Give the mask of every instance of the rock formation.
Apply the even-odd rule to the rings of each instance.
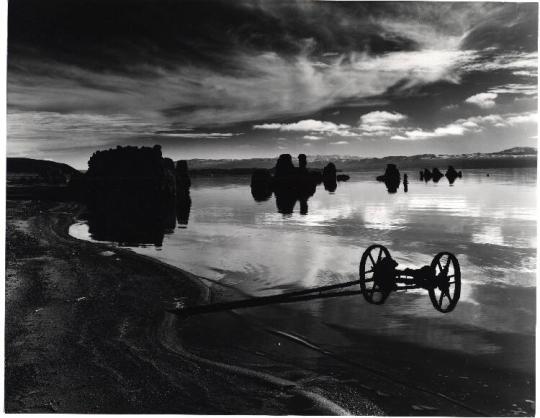
[[[272,196],[272,181],[273,179],[270,171],[266,169],[255,169],[252,174],[250,186],[252,195],[255,201],[259,202],[266,201]]]
[[[437,183],[444,175],[442,173],[439,169],[435,167],[432,171],[432,178],[433,182]]]
[[[279,157],[273,170],[274,174],[273,177],[270,170],[261,169],[257,169],[252,172],[250,187],[253,198],[257,201],[266,201],[274,194],[276,198],[277,211],[284,214],[289,214],[293,212],[296,202],[300,202],[300,214],[307,214],[308,210],[308,199],[315,193],[317,185],[324,181],[325,189],[332,192],[336,190],[337,185],[336,178],[336,168],[333,163],[329,163],[324,169],[322,173],[317,170],[309,170],[307,164],[307,158],[305,154],[298,154],[298,167],[294,166],[292,158],[290,154],[282,154]],[[349,177],[342,174],[342,181],[346,181]]]
[[[433,176],[430,170],[427,168],[420,172],[420,179],[426,181],[424,182],[428,182]]]
[[[275,178],[282,178],[291,176],[294,174],[295,168],[293,164],[291,154],[281,154],[278,159],[275,168]]]
[[[323,172],[322,174],[324,178],[329,178],[329,179],[333,177],[335,178],[336,174],[337,171],[334,163],[330,162],[324,167]]]
[[[161,147],[157,145],[153,147],[119,147],[105,151],[99,151],[93,154],[89,161],[89,168],[84,177],[85,200],[89,209],[88,219],[90,231],[96,239],[117,242],[121,245],[137,245],[148,244],[161,245],[164,234],[173,232],[177,221],[183,225],[187,224],[191,202],[189,191],[191,183],[186,162],[182,161],[175,165],[172,159],[162,157]]]
[[[404,173],[403,178],[404,192],[407,193],[408,191],[408,184],[409,184],[408,180],[408,176],[409,175],[405,174]]]
[[[384,175],[378,176],[376,178],[377,181],[384,182],[386,186],[389,193],[395,193],[399,186],[401,179],[400,173],[395,164],[387,164],[387,166]]]
[[[458,177],[460,178],[462,177],[462,173],[460,170],[459,172],[455,170],[455,168],[451,165],[449,165],[447,171],[445,175],[447,178],[450,184],[453,184]]]

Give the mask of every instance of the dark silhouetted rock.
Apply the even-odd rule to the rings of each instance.
[[[345,182],[349,180],[350,178],[350,176],[344,174],[340,174],[336,176],[336,180],[341,182]]]
[[[160,247],[165,233],[171,233],[176,225],[176,219],[180,224],[187,225],[191,201],[189,189],[191,184],[186,162],[181,160],[176,166],[171,159],[162,157],[161,147],[157,145],[151,148],[128,146],[94,153],[89,162],[89,168],[84,177],[85,199],[89,212],[88,217],[90,232],[97,240],[112,241],[128,246],[153,244]]]
[[[376,178],[377,180],[382,182],[391,180],[396,181],[400,181],[400,173],[395,164],[387,164],[384,175],[378,176]]]
[[[325,177],[323,177],[323,183],[325,190],[326,190],[331,193],[335,192],[335,191],[337,188],[337,182],[335,177],[333,178],[329,176]]]
[[[384,182],[386,186],[389,193],[395,193],[399,186],[401,179],[400,173],[395,164],[387,164],[387,166],[384,175],[378,176],[375,178],[379,181]]]
[[[403,178],[404,192],[407,193],[408,191],[408,184],[409,184],[408,180],[408,176],[409,175],[405,174],[404,173]]]
[[[181,196],[178,194],[176,201],[176,217],[178,224],[178,228],[186,228],[188,224],[191,206],[192,203],[190,195],[189,192]]]
[[[449,165],[447,171],[445,175],[447,178],[450,184],[453,184],[457,178],[461,178],[462,177],[462,173],[460,170],[459,172],[455,170],[455,168],[451,165]]]
[[[294,175],[295,168],[293,164],[291,154],[281,154],[278,159],[275,168],[275,177],[286,177]]]
[[[176,217],[179,228],[186,228],[188,223],[192,201],[191,202],[190,192],[191,180],[189,174],[187,161],[183,160],[178,160],[175,169],[176,191]]]
[[[273,179],[269,170],[263,169],[255,169],[252,174],[250,186],[252,195],[257,202],[266,201],[272,196],[272,185]]]
[[[189,174],[188,169],[187,161],[183,160],[179,160],[176,164],[175,171],[175,176],[177,188],[181,190],[189,189],[191,185],[191,182]]]
[[[271,171],[263,169],[257,169],[252,172],[250,187],[253,198],[257,201],[267,201],[274,193],[276,200],[276,205],[279,213],[285,214],[289,214],[293,213],[296,203],[300,202],[300,214],[308,214],[308,200],[315,193],[317,185],[324,181],[324,185],[325,189],[332,192],[336,190],[337,186],[336,175],[336,166],[332,163],[328,163],[322,173],[318,170],[309,170],[307,166],[307,158],[305,154],[298,154],[299,167],[293,166],[292,157],[288,154],[282,154],[279,157],[274,168],[274,176],[271,175]],[[349,176],[341,175],[341,181],[349,180]]]
[[[438,168],[433,168],[432,173],[432,178],[433,182],[437,183],[444,175],[442,173]]]
[[[433,176],[430,170],[426,168],[426,169],[423,170],[423,172],[421,172],[421,180],[423,180],[426,182],[427,182],[432,179]]]
[[[298,156],[299,166],[299,170],[303,172],[307,171],[307,158],[305,154],[299,154]]]
[[[336,174],[337,171],[334,163],[330,162],[324,167],[323,172],[322,174],[324,178],[335,178]]]

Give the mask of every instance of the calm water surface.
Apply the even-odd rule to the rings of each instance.
[[[418,290],[391,295],[384,306],[369,306],[361,296],[315,301],[278,308],[259,308],[242,314],[263,317],[273,309],[290,319],[289,330],[309,335],[308,323],[341,326],[437,348],[491,353],[500,350],[495,339],[482,337],[491,333],[534,335],[535,323],[536,234],[536,169],[516,169],[488,171],[469,170],[451,186],[445,178],[438,183],[418,181],[416,172],[409,172],[409,191],[404,193],[402,184],[396,194],[389,194],[383,184],[374,181],[375,173],[352,173],[349,182],[339,184],[335,193],[329,193],[321,185],[308,201],[308,213],[302,216],[298,203],[290,216],[278,213],[274,198],[264,202],[255,202],[250,192],[249,177],[193,178],[191,192],[192,205],[187,227],[179,226],[165,236],[162,246],[133,246],[133,251],[152,256],[218,283],[209,282],[218,298],[236,299],[251,295],[264,295],[357,279],[358,264],[362,253],[370,244],[379,243],[387,246],[400,268],[425,266],[440,251],[452,251],[461,263],[462,277],[461,299],[454,312],[445,315],[435,311],[425,290]],[[87,223],[81,222],[71,226],[70,233],[77,238],[92,239]]]

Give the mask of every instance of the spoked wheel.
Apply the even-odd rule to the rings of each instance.
[[[359,272],[359,280],[362,293],[366,301],[373,304],[383,304],[388,296],[390,294],[381,288],[380,284],[375,282],[375,266],[386,258],[390,258],[390,254],[387,248],[381,245],[375,244],[366,249],[361,258]]]
[[[429,290],[429,295],[433,305],[438,311],[445,313],[451,312],[457,304],[460,297],[461,283],[461,276],[459,263],[457,259],[452,253],[446,252],[441,252],[434,257],[431,266],[434,271],[435,277],[435,286]]]

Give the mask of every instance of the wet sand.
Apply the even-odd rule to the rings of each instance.
[[[80,209],[77,205],[17,201],[7,201],[7,233],[5,412],[114,413],[266,414],[322,414],[349,413],[310,385],[239,367],[226,367],[217,361],[211,361],[177,346],[169,347],[168,329],[176,320],[172,314],[165,314],[164,309],[173,300],[181,298],[190,303],[203,302],[208,293],[198,280],[179,270],[131,252],[76,240],[68,236],[67,231]],[[358,413],[373,414],[381,411],[363,399]],[[212,335],[202,333],[197,340],[202,345],[212,339]]]
[[[534,370],[527,369],[534,355],[534,341],[525,341],[521,335],[500,343],[508,350],[490,355],[472,352],[468,355],[427,348],[382,337],[357,335],[344,324],[310,324],[302,335],[295,334],[294,320],[284,308],[274,307],[253,314],[219,313],[183,319],[163,311],[176,300],[192,303],[201,303],[216,298],[200,278],[130,251],[73,239],[66,232],[80,210],[77,205],[7,201],[6,341],[5,412],[264,414],[447,415],[534,415]],[[338,338],[355,339],[354,353],[339,350]],[[506,363],[503,355],[512,349],[524,365]]]

